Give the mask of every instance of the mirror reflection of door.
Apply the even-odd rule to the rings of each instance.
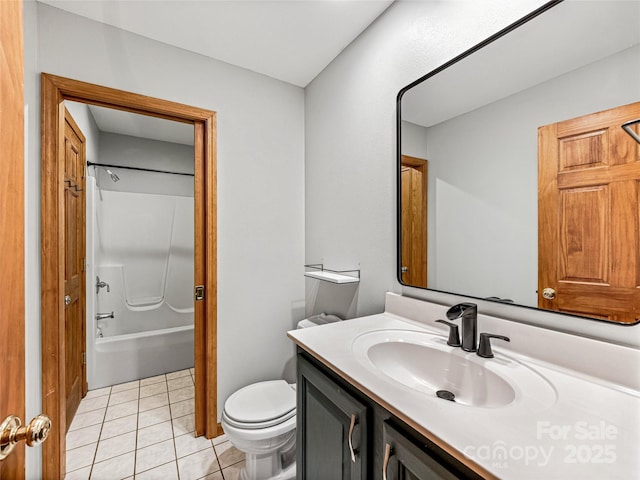
[[[640,102],[544,126],[539,129],[539,274],[538,307],[581,315],[586,315],[618,322],[633,323],[640,319],[640,145],[620,127],[623,123],[640,118]]]
[[[401,178],[401,238],[402,245],[401,252],[401,279],[404,284],[426,288],[427,284],[427,192],[428,164],[427,160],[403,155],[402,159]]]

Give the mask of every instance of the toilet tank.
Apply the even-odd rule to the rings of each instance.
[[[343,319],[335,315],[322,313],[315,315],[311,316],[298,322],[297,327],[299,329],[316,326],[339,321],[343,321]]]

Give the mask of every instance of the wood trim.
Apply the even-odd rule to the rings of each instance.
[[[195,145],[195,248],[196,260],[194,280],[205,287],[206,295],[204,302],[196,302],[195,315],[196,416],[196,431],[210,439],[218,435],[217,418],[217,297],[217,242],[216,157],[216,114],[212,111],[43,73],[42,78],[41,124],[42,132],[41,239],[42,325],[42,370],[43,410],[52,418],[53,426],[50,439],[43,444],[43,477],[47,479],[63,479],[65,472],[65,460],[64,361],[64,323],[63,298],[61,287],[64,283],[63,259],[64,231],[61,227],[63,200],[62,167],[57,160],[61,146],[60,135],[64,112],[63,100],[71,100],[193,124]]]
[[[24,78],[23,33],[23,6],[21,1],[0,1],[0,122],[0,153],[2,160],[3,173],[0,177],[0,251],[2,266],[0,273],[0,357],[2,364],[0,380],[0,422],[9,414],[17,415],[23,423],[28,422],[25,418],[25,327],[24,200]],[[0,461],[0,478],[21,480],[25,477],[25,447],[22,441],[5,460]]]

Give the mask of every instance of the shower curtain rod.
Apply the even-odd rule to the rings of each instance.
[[[142,171],[160,173],[179,175],[188,176],[194,176],[194,174],[190,173],[176,172],[164,170],[152,169],[147,168],[126,166],[120,165],[110,164],[96,163],[87,161],[87,167],[93,166],[108,167],[113,168],[117,168]]]

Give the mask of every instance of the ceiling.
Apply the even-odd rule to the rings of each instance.
[[[391,4],[392,0],[152,0],[37,0],[42,3],[155,40],[216,59],[302,87],[306,86]]]

